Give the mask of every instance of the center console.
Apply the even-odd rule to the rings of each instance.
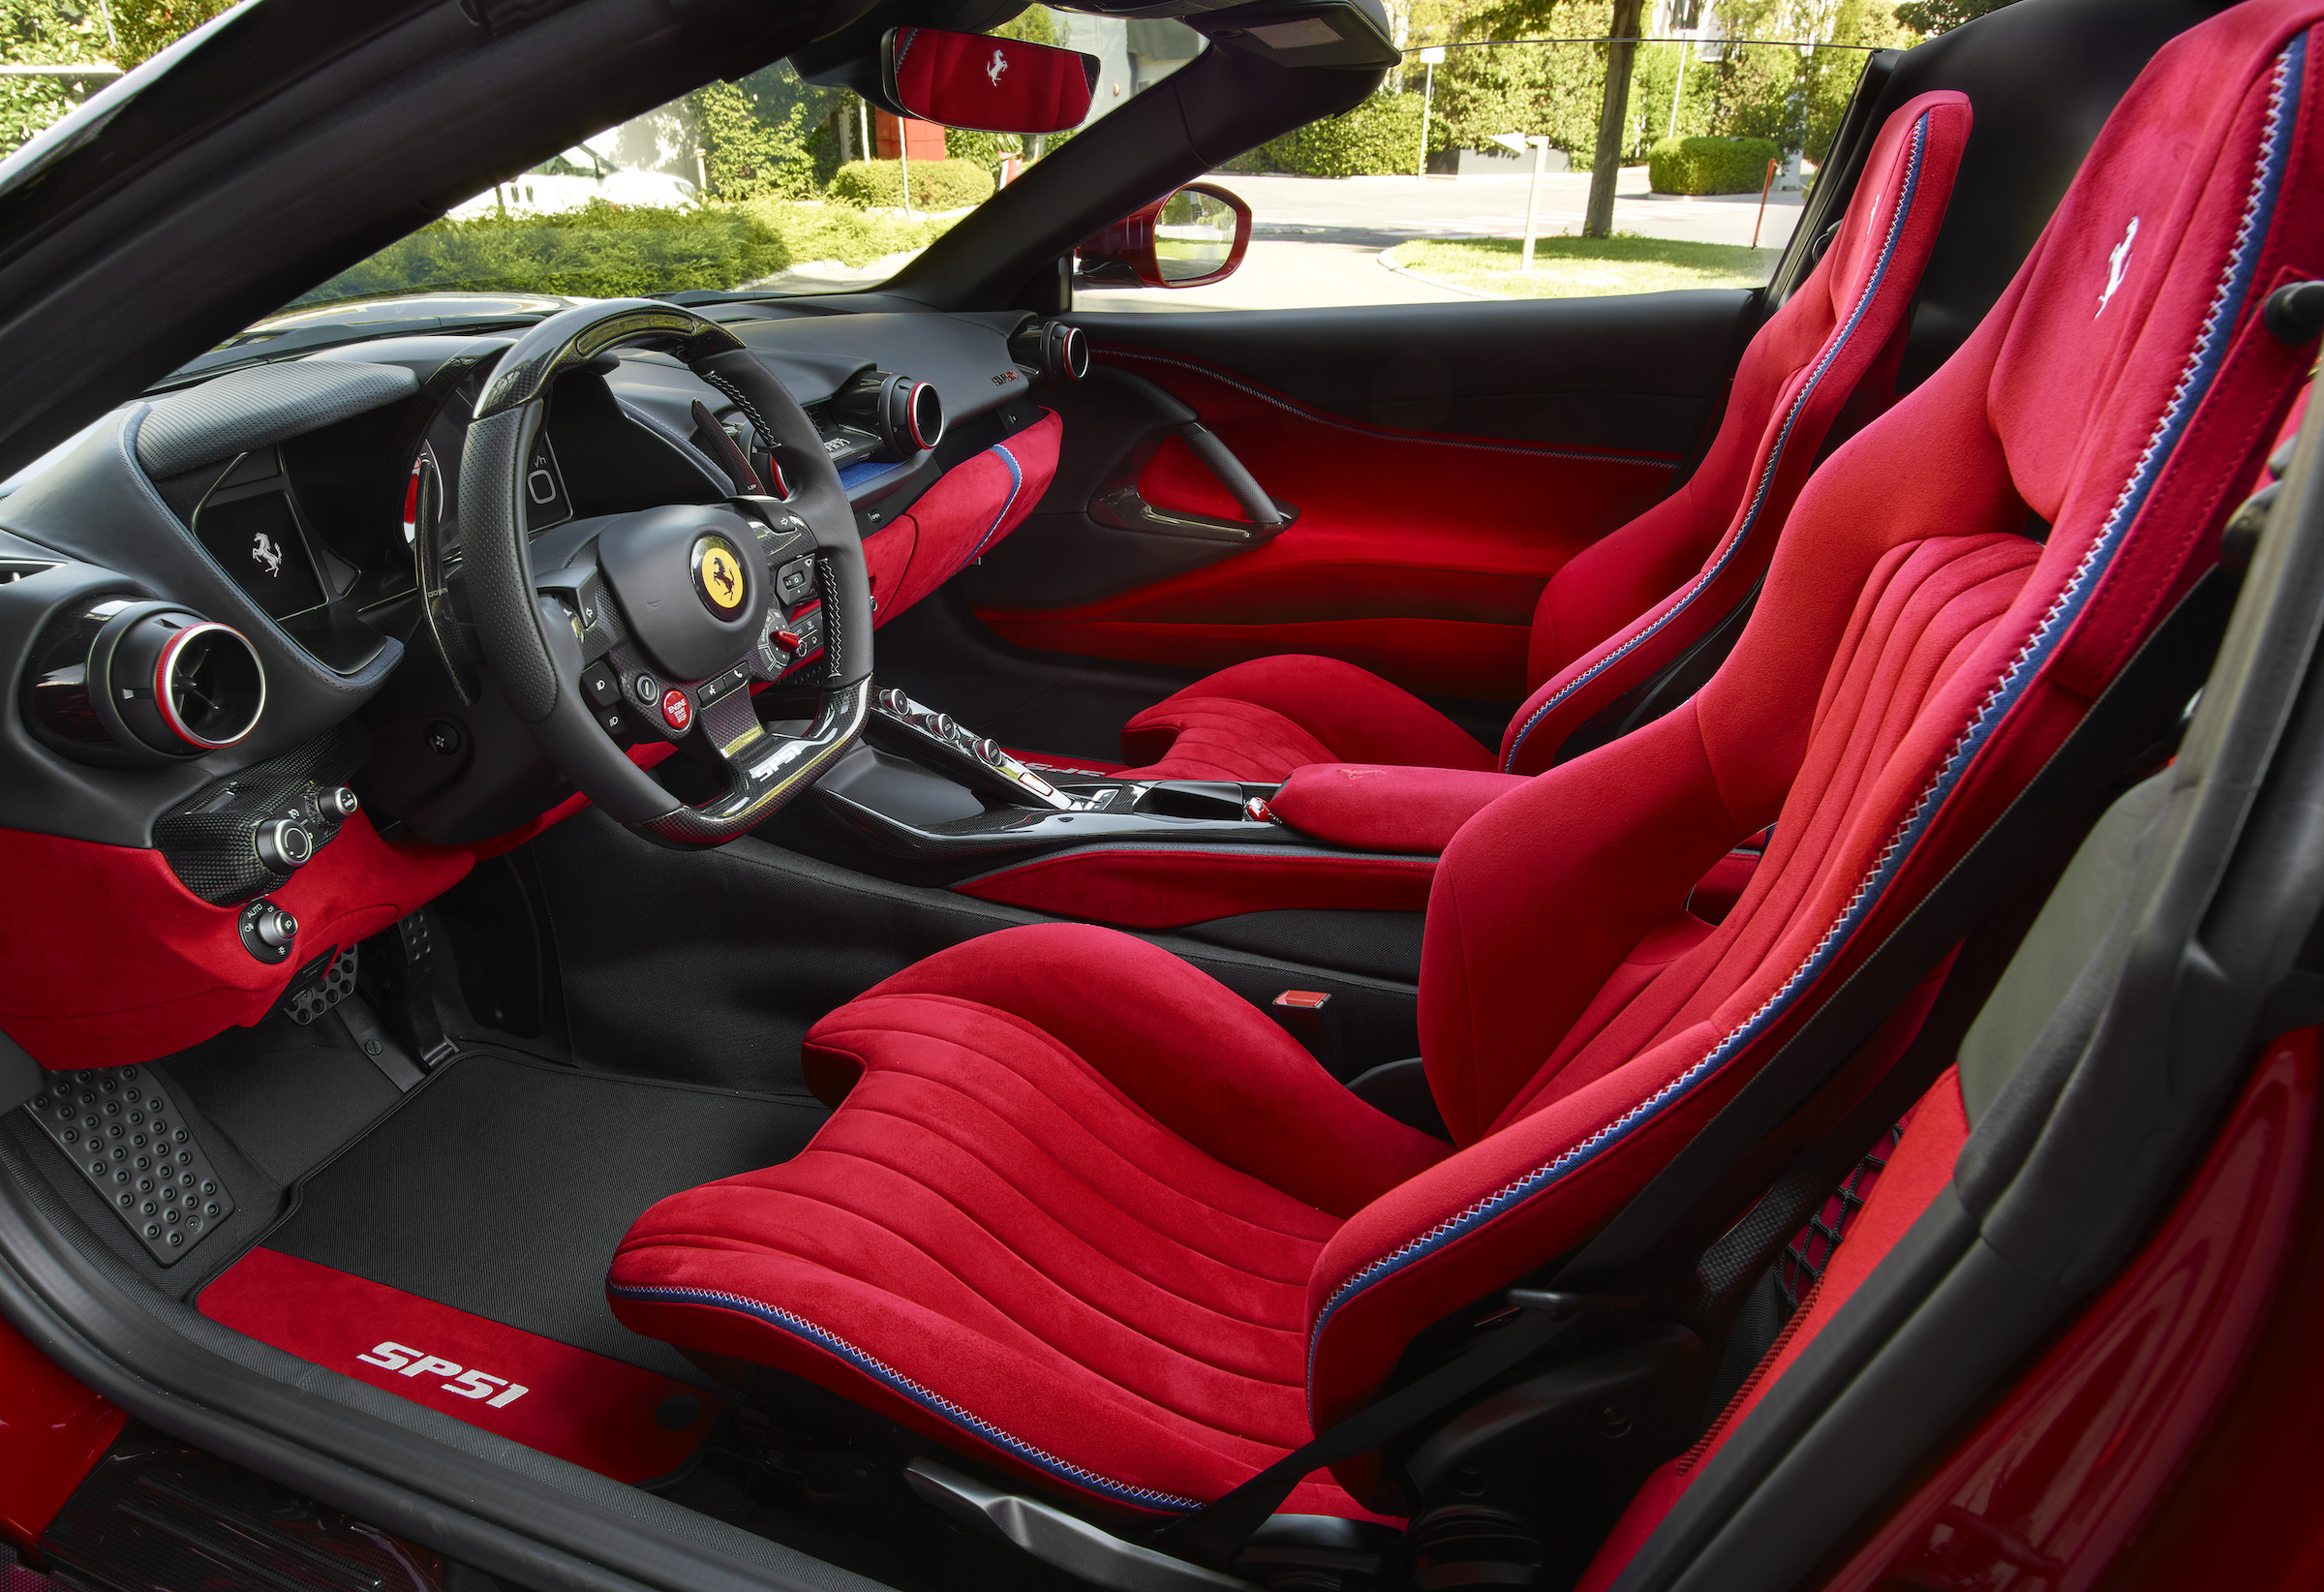
[[[820,780],[810,802],[821,817],[857,839],[888,866],[849,856],[849,865],[916,882],[952,884],[1015,858],[1104,842],[1227,842],[1238,845],[1297,846],[1302,839],[1282,827],[1266,805],[1272,784],[1118,779],[1038,771],[986,738],[897,689],[876,691],[863,741]]]

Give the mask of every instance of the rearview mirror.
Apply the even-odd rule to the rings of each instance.
[[[1024,135],[1046,135],[1077,128],[1088,113],[1100,64],[1098,58],[1072,50],[1007,39],[916,27],[890,29],[881,46],[882,72],[887,97],[911,117],[957,129]]]
[[[1253,218],[1251,208],[1234,193],[1213,185],[1196,182],[1179,189],[1086,240],[1076,252],[1085,271],[1093,277],[1132,277],[1143,286],[1178,289],[1206,286],[1225,279],[1239,266],[1247,249]]]

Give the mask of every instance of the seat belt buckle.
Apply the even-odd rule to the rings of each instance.
[[[1269,1015],[1336,1078],[1344,1073],[1343,1053],[1336,1001],[1326,992],[1288,990],[1275,996],[1269,1006]]]

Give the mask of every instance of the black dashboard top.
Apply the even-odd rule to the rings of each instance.
[[[58,634],[95,602],[148,599],[240,631],[264,665],[264,708],[253,732],[228,749],[141,767],[88,767],[29,728],[22,711],[0,715],[0,824],[124,845],[150,845],[154,819],[207,782],[315,741],[347,720],[399,673],[441,669],[421,613],[413,552],[423,536],[457,569],[459,450],[479,394],[510,336],[459,331],[406,305],[378,322],[382,335],[303,352],[288,335],[255,346],[282,353],[123,407],[0,488],[0,653],[15,702],[28,702],[35,675],[54,667]],[[633,351],[570,373],[558,383],[527,476],[529,531],[675,502],[718,502],[733,488],[698,420],[702,410],[746,449],[758,442],[734,401],[667,356]],[[972,439],[1027,391],[1028,374],[1011,359],[1008,337],[1025,318],[720,303],[717,314],[823,426],[841,389],[870,371],[902,373],[934,387],[955,430]],[[874,530],[961,456],[957,445],[849,465],[842,473],[862,529]]]

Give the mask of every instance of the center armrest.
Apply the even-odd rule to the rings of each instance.
[[[1406,853],[1440,853],[1461,826],[1491,801],[1531,782],[1531,777],[1417,766],[1325,763],[1297,768],[1269,803],[1274,815],[1290,826],[1328,842],[1357,848]]]

